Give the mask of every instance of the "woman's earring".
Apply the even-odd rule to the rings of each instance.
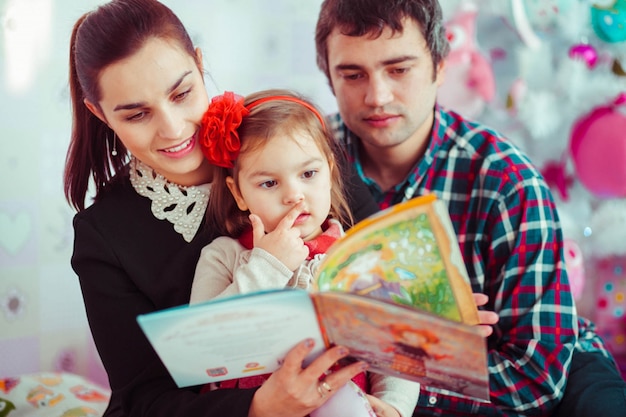
[[[113,148],[111,152],[111,155],[115,157],[118,153],[116,149],[116,135],[114,131],[113,134]]]

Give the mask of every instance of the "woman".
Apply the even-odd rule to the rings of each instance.
[[[79,277],[92,334],[109,377],[113,397],[105,416],[305,416],[333,395],[333,388],[339,388],[366,367],[358,362],[328,375],[320,382],[319,377],[348,352],[340,346],[328,350],[304,370],[301,362],[312,348],[310,341],[303,341],[287,355],[283,366],[258,389],[238,390],[220,390],[199,394],[198,390],[177,388],[136,323],[136,315],[187,303],[199,253],[215,236],[211,226],[203,222],[213,170],[199,148],[197,136],[202,116],[209,103],[202,76],[202,54],[193,45],[182,23],[167,7],[154,0],[113,0],[80,18],[75,24],[70,45],[70,84],[73,112],[73,129],[65,170],[65,191],[68,201],[79,211],[74,220],[75,242],[72,265]],[[356,197],[350,200],[357,219],[376,211],[376,205],[358,201],[360,194],[369,200],[369,193],[349,187]],[[90,185],[95,193],[95,202],[86,209],[85,200]]]

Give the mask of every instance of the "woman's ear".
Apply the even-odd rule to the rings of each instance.
[[[247,211],[248,207],[237,185],[232,177],[229,176],[225,178],[226,184],[235,200],[239,209],[242,211]]]
[[[201,49],[198,47],[197,46],[195,50],[196,54],[196,63],[201,74],[203,73],[203,57]]]
[[[104,123],[108,125],[106,119],[98,106],[95,105],[87,99],[84,99],[83,101],[85,105],[88,109],[91,112],[97,117]]]

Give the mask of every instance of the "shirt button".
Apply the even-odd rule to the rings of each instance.
[[[431,405],[435,405],[437,402],[437,398],[434,396],[430,396],[428,400],[429,404]]]

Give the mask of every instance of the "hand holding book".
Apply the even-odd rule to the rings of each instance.
[[[493,325],[497,324],[499,320],[498,314],[492,311],[484,310],[478,310],[478,316],[479,322],[478,329],[481,335],[485,338],[489,336],[493,333]],[[473,293],[474,301],[477,307],[480,307],[484,305],[488,302],[488,297],[486,294],[478,293]]]

